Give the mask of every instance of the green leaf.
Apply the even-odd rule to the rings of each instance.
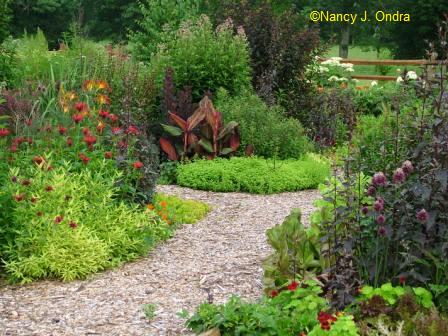
[[[182,135],[183,131],[179,128],[174,126],[163,124],[162,125],[163,129],[168,133],[173,136],[178,136]]]
[[[202,139],[197,143],[200,145],[206,150],[211,153],[213,153],[213,147],[210,141],[203,139]]]

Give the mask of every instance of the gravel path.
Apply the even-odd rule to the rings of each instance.
[[[185,225],[178,230],[173,238],[159,246],[146,257],[117,269],[95,275],[87,280],[64,283],[56,281],[42,281],[24,286],[8,286],[0,288],[0,336],[25,335],[57,336],[62,335],[124,335],[189,335],[183,326],[184,320],[175,315],[183,309],[193,311],[197,305],[208,299],[207,289],[216,303],[221,303],[232,294],[238,294],[251,300],[261,296],[262,286],[262,261],[270,252],[265,237],[265,230],[282,221],[294,207],[300,207],[306,220],[313,208],[312,203],[320,194],[315,190],[273,195],[253,195],[238,193],[219,193],[198,191],[174,186],[159,186],[158,191],[207,202],[214,208],[203,220],[193,225]],[[142,304],[156,303],[156,316],[150,323],[142,313]]]

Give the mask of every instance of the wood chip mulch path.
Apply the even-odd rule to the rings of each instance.
[[[320,196],[317,190],[271,195],[253,195],[241,193],[221,193],[198,191],[176,186],[159,186],[158,191],[208,203],[214,208],[204,219],[193,225],[184,225],[176,231],[175,236],[155,249],[146,257],[118,268],[95,275],[86,280],[64,283],[57,281],[40,281],[24,286],[0,286],[0,336],[24,335],[29,336],[91,335],[126,336],[191,335],[184,327],[184,320],[176,315],[182,308],[192,312],[201,303],[211,298],[217,303],[222,303],[233,293],[248,299],[257,299],[262,293],[262,261],[271,252],[265,237],[265,231],[276,224],[282,222],[292,208],[301,208],[306,223],[313,208],[312,202]],[[148,303],[156,304],[155,317],[149,322],[145,317],[141,306]]]

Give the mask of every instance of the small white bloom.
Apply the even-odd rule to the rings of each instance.
[[[331,57],[330,59],[337,61],[339,61],[343,59],[344,58],[338,57]]]
[[[342,77],[337,80],[343,82],[345,81],[348,81],[348,79],[344,77]]]
[[[320,73],[329,72],[329,68],[321,66],[319,66],[319,71]]]
[[[356,71],[352,68],[345,68],[345,71],[349,72],[353,72]]]
[[[370,85],[371,85],[371,87],[378,85],[378,82],[376,81],[372,81]]]
[[[413,71],[409,71],[408,73],[407,71],[406,78],[409,79],[414,80],[418,78],[417,74]]]
[[[396,71],[398,73],[402,72],[401,71],[401,69],[397,68]]]
[[[340,63],[340,66],[344,68],[353,68],[354,65],[351,63]]]
[[[403,82],[403,78],[400,76],[398,77],[397,78],[396,83],[399,83]]]
[[[333,75],[334,76],[329,77],[328,80],[329,81],[339,81],[339,78],[338,77]]]
[[[358,83],[361,82],[357,79],[353,79],[352,80],[354,83]]]

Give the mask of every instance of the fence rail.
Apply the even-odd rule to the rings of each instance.
[[[350,58],[340,60],[340,63],[350,63],[356,65],[378,65],[401,66],[411,65],[418,66],[427,66],[448,65],[447,61],[429,61],[424,59],[416,60],[376,60],[354,59],[348,59]],[[388,81],[395,81],[397,77],[395,76],[371,75],[352,75],[351,77],[355,79],[365,80]],[[319,62],[324,62],[330,58],[319,58]]]

